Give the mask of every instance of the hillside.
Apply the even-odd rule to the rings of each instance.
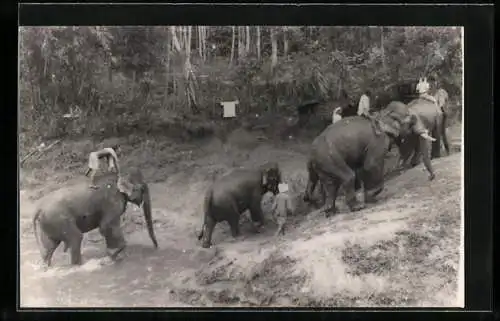
[[[82,247],[84,263],[81,267],[69,267],[69,255],[59,248],[54,255],[54,267],[47,271],[40,270],[39,255],[32,232],[31,219],[34,199],[58,186],[86,180],[80,172],[86,163],[75,162],[65,166],[52,160],[64,154],[58,149],[76,145],[67,141],[40,159],[35,169],[23,171],[21,200],[21,306],[80,306],[111,307],[153,306],[157,307],[184,306],[449,306],[460,305],[457,300],[461,210],[461,152],[434,161],[437,177],[430,183],[421,165],[388,181],[378,203],[360,212],[350,213],[340,203],[341,213],[328,219],[300,203],[300,196],[306,184],[305,155],[308,143],[289,142],[277,144],[261,143],[241,133],[228,138],[226,145],[215,139],[190,146],[174,146],[162,141],[147,141],[125,152],[124,165],[141,164],[151,189],[156,233],[160,246],[155,252],[147,235],[141,213],[135,206],[130,206],[123,219],[128,245],[126,258],[118,264],[108,265],[104,259],[104,243],[98,232],[87,233]],[[272,237],[275,227],[271,222],[260,235],[252,234],[246,215],[241,218],[242,236],[233,241],[227,224],[216,225],[212,249],[202,249],[194,234],[201,227],[201,204],[202,196],[211,179],[229,168],[259,164],[268,159],[278,160],[298,204],[298,211],[290,220],[291,226],[286,235],[278,239]],[[263,207],[268,210],[268,199],[264,198]]]

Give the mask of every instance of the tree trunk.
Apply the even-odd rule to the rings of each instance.
[[[261,31],[260,26],[257,26],[257,55],[259,62],[261,58]]]
[[[384,46],[384,28],[382,27],[380,28],[381,42],[381,52],[383,68],[385,69],[386,67],[385,51]]]
[[[284,52],[284,54],[285,60],[287,58],[288,54],[288,42],[287,33],[285,29],[283,33],[284,49],[283,48]]]
[[[171,26],[170,29],[172,37],[172,43],[174,48],[179,52],[181,51],[181,44],[180,44],[178,39],[176,35],[176,28],[175,26]]]
[[[198,48],[200,59],[203,59],[202,39],[202,26],[198,26],[197,28],[198,34],[197,32],[198,40]]]
[[[238,26],[238,60],[241,60],[243,57],[243,34],[242,27],[240,26]]]
[[[246,42],[245,53],[246,51],[245,56],[247,56],[249,54],[250,50],[250,26],[246,26]]]
[[[168,107],[167,105],[169,93],[170,75],[169,76],[170,70],[170,61],[171,41],[172,37],[167,34],[167,39],[166,56],[165,73],[166,71],[165,79],[166,83],[165,86],[164,101],[164,105]]]
[[[231,45],[230,62],[230,66],[233,62],[234,53],[235,43],[235,28],[236,27],[232,26],[232,41]]]
[[[188,26],[186,29],[186,53],[185,68],[186,90],[188,106],[193,112],[197,112],[196,101],[196,96],[194,82],[195,80],[192,74],[191,62],[190,61],[191,49],[192,27]]]
[[[275,27],[270,27],[271,40],[272,46],[271,65],[271,69],[272,71],[277,64],[278,60],[278,55],[277,40]]]
[[[207,50],[207,43],[206,39],[208,38],[209,34],[209,27],[205,26],[203,28],[204,33],[203,37],[204,55],[204,61],[206,61],[209,56],[209,50]]]

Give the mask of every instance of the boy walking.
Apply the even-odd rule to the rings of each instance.
[[[288,215],[292,214],[293,210],[293,205],[292,207],[291,199],[288,193],[288,184],[283,183],[278,185],[279,193],[276,197],[272,209],[273,217],[275,221],[278,225],[278,228],[275,234],[275,238],[280,235],[284,235],[286,221]]]

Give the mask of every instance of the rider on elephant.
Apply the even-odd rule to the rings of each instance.
[[[370,100],[371,94],[370,90],[367,89],[360,98],[358,106],[358,109],[357,114],[364,117],[369,119],[371,122],[377,135],[381,133],[381,130],[378,124],[376,119],[370,115]]]
[[[89,159],[87,172],[85,174],[87,177],[91,172],[90,181],[91,179],[90,188],[96,189],[98,188],[95,182],[95,175],[99,169],[100,165],[99,161],[104,158],[106,158],[108,165],[108,170],[110,171],[115,170],[118,174],[120,173],[118,161],[117,152],[119,152],[119,147],[120,146],[116,145],[111,148],[104,148],[100,150],[93,152],[89,153]]]
[[[419,94],[420,98],[428,100],[436,104],[437,106],[437,102],[435,98],[429,93],[430,89],[430,86],[428,82],[426,77],[419,79],[419,83],[417,84],[416,89]],[[430,79],[432,83],[432,81],[434,79]]]

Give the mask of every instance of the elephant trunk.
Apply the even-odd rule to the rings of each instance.
[[[151,204],[151,199],[148,186],[144,184],[143,203],[143,211],[149,235],[156,249],[157,247],[158,249],[158,244],[155,235],[153,227],[152,215]]]

